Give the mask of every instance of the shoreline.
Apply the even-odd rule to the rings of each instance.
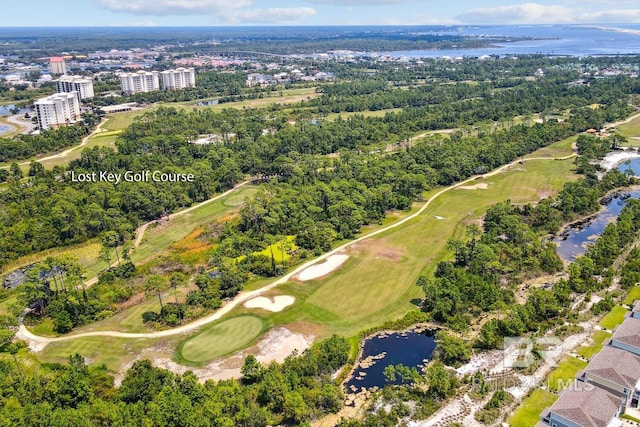
[[[640,153],[635,149],[630,148],[626,148],[626,149],[614,151],[609,152],[598,164],[607,171],[608,171],[616,167],[620,164],[627,160],[636,158],[640,158]]]

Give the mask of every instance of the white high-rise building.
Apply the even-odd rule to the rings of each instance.
[[[156,70],[150,72],[141,70],[135,73],[123,73],[119,74],[122,90],[126,95],[157,90],[160,90],[159,81],[159,74]]]
[[[80,76],[64,76],[57,80],[57,92],[61,93],[76,92],[80,100],[94,97],[94,93],[93,82],[91,78],[87,78]]]
[[[195,87],[195,72],[193,68],[183,68],[181,67],[174,70],[167,70],[160,73],[162,76],[162,88],[166,90],[182,89],[188,87]]]
[[[50,57],[50,70],[51,74],[62,74],[62,75],[66,74],[66,66],[64,58],[60,57]]]
[[[36,100],[34,104],[37,113],[38,123],[41,130],[45,130],[74,123],[80,119],[80,107],[78,97],[74,91],[67,93],[58,93]]]

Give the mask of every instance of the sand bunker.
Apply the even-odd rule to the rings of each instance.
[[[617,151],[607,154],[601,162],[601,165],[604,169],[609,170],[613,168],[625,160],[635,158],[640,158],[640,153],[633,151],[628,150],[626,151]]]
[[[286,295],[281,295],[270,298],[260,296],[249,300],[244,303],[245,308],[259,308],[267,310],[273,312],[277,312],[281,311],[288,306],[295,302],[295,297]]]
[[[441,216],[435,215],[435,217],[434,215],[435,219],[440,220],[445,220],[446,218]]]
[[[463,186],[457,187],[460,189],[469,190],[482,189],[486,189],[488,188],[488,184],[486,183],[480,183],[473,185]]]
[[[337,254],[329,257],[322,263],[313,265],[307,268],[298,274],[298,280],[303,281],[312,280],[326,275],[330,273],[336,269],[341,265],[348,259],[348,255],[342,254]]]

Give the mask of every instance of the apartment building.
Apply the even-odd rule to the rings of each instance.
[[[119,76],[121,83],[122,92],[127,95],[158,90],[160,89],[159,80],[159,73],[156,71],[145,71],[141,70],[134,73],[120,73]]]
[[[195,70],[192,68],[185,68],[181,67],[174,70],[168,70],[160,72],[162,79],[162,88],[165,90],[170,90],[181,89],[189,87],[195,87]]]
[[[80,76],[63,76],[56,81],[58,93],[63,93],[76,92],[78,96],[79,100],[94,98],[93,80],[91,78],[87,78]]]
[[[45,130],[74,123],[80,119],[80,107],[78,97],[74,91],[67,93],[59,93],[35,100],[34,105],[36,110],[39,128]]]
[[[66,66],[64,58],[60,57],[50,57],[50,70],[51,74],[60,74],[62,75],[66,74]]]

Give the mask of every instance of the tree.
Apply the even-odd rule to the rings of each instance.
[[[9,181],[15,182],[21,180],[24,176],[24,175],[20,167],[16,162],[12,162],[10,166],[10,174]]]
[[[437,353],[439,357],[446,365],[457,366],[470,360],[471,356],[471,346],[465,341],[450,334],[445,331],[440,331],[436,333]]]
[[[149,293],[155,293],[157,296],[160,303],[161,309],[161,313],[163,308],[163,304],[161,296],[161,292],[166,286],[166,279],[160,275],[155,274],[148,277],[145,283],[145,292]]]
[[[262,366],[253,355],[248,355],[245,359],[243,365],[241,369],[242,376],[242,381],[247,384],[251,384],[261,380],[264,373],[264,370]]]

